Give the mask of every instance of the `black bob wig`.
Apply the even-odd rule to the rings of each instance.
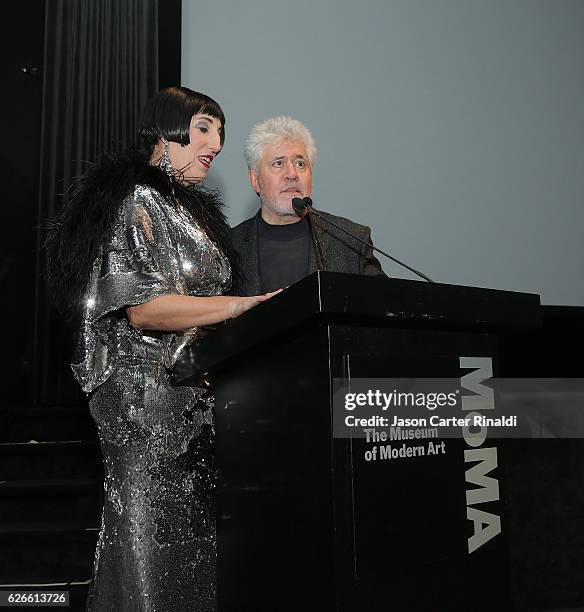
[[[217,102],[208,96],[184,87],[170,87],[162,90],[147,102],[141,113],[138,128],[138,135],[140,139],[139,147],[142,152],[149,156],[160,138],[185,145],[189,144],[189,130],[192,117],[197,114],[206,114],[217,119],[221,122],[220,141],[222,146],[225,138],[225,115]]]

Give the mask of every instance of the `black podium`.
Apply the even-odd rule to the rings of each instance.
[[[336,610],[340,611],[431,610],[510,610],[505,518],[505,484],[501,478],[504,450],[500,441],[487,439],[481,444],[496,458],[486,473],[497,496],[482,500],[468,491],[477,487],[467,473],[477,464],[469,463],[464,452],[471,448],[463,438],[447,440],[448,451],[431,457],[388,458],[382,462],[365,460],[366,441],[332,436],[332,399],[335,379],[384,378],[461,378],[463,358],[480,358],[492,364],[493,376],[497,376],[499,335],[510,329],[536,327],[540,321],[539,297],[535,295],[421,282],[318,272],[204,338],[192,353],[197,369],[208,372],[216,391],[218,494],[218,598],[220,611]],[[478,543],[472,539],[478,515],[500,520],[500,529]]]

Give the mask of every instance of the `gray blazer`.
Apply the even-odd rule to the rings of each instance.
[[[313,238],[309,255],[309,275],[317,270],[362,274],[378,275],[383,274],[380,263],[374,255],[372,249],[315,216],[310,217]],[[255,216],[241,223],[232,229],[232,238],[234,246],[240,257],[243,279],[240,286],[234,287],[233,293],[237,295],[256,295],[260,293],[260,284],[258,258],[257,222],[260,211]],[[353,222],[345,218],[318,211],[321,215],[366,241],[371,242],[370,228]]]

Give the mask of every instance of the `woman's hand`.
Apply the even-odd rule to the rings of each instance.
[[[278,290],[271,292],[265,294],[247,297],[233,296],[233,301],[230,303],[228,308],[229,318],[236,318],[248,310],[269,299],[283,290],[278,288]]]

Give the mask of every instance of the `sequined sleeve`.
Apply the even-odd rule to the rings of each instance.
[[[126,307],[143,303],[162,295],[186,293],[177,260],[171,226],[165,217],[159,194],[148,187],[137,186],[123,202],[111,234],[101,247],[100,255],[94,264],[93,271],[84,296],[83,315],[77,348],[72,370],[83,390],[88,393],[94,390],[108,379],[119,361],[124,355],[153,353],[160,356],[161,363],[171,365],[173,356],[168,354],[176,340],[174,334],[163,334],[160,339],[153,338],[149,339],[129,325],[125,311]]]
[[[185,293],[184,282],[177,273],[177,254],[162,213],[149,196],[151,190],[147,188],[137,188],[133,194],[125,201],[111,239],[103,248],[95,295],[95,307],[92,312],[92,320],[95,321],[108,313],[121,308],[144,303],[162,295]]]

